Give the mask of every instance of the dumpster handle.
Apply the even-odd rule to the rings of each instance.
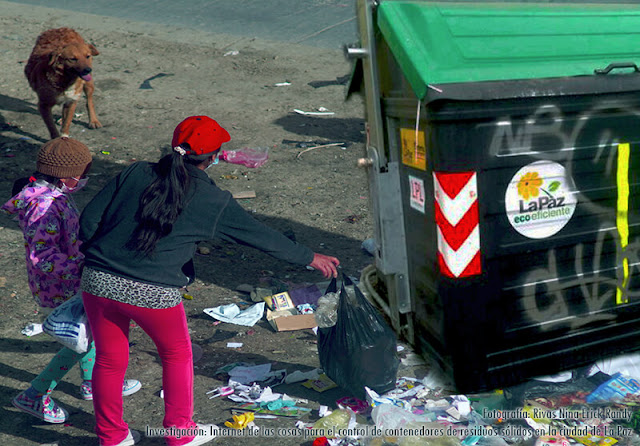
[[[633,68],[635,72],[640,72],[640,70],[637,65],[633,62],[618,62],[609,64],[606,68],[602,69],[595,69],[593,73],[604,75],[609,74],[612,70],[617,69],[629,68]]]

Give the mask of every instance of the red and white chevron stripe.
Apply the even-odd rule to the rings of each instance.
[[[449,173],[434,172],[435,216],[437,228],[438,258],[441,273],[447,277],[459,278],[481,274],[479,223],[479,217],[477,197],[477,177],[475,172]]]

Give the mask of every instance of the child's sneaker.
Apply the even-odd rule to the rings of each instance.
[[[135,393],[141,389],[141,383],[137,380],[129,379],[125,379],[123,385],[123,389],[122,393],[124,397]],[[92,386],[91,381],[84,381],[81,385],[81,395],[84,400],[93,400]]]
[[[67,412],[56,404],[54,400],[48,395],[43,395],[39,396],[34,399],[29,398],[24,392],[22,392],[12,400],[12,404],[17,408],[49,423],[53,423],[57,424],[65,422],[68,416]]]

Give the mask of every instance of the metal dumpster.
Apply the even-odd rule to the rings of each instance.
[[[367,158],[376,234],[375,276],[387,291],[375,295],[398,333],[451,377],[460,392],[474,392],[515,384],[526,379],[584,365],[601,358],[640,349],[640,260],[636,249],[640,244],[640,8],[633,5],[498,3],[444,3],[420,1],[357,0],[360,45],[345,50],[357,62],[350,89],[364,91],[367,117]]]

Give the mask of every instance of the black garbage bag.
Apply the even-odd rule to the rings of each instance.
[[[318,329],[318,348],[320,363],[325,373],[338,385],[361,399],[365,398],[365,385],[379,394],[394,390],[399,363],[397,352],[397,341],[395,333],[386,322],[381,314],[367,299],[349,277],[343,274],[343,279],[337,311],[337,323],[331,327]],[[326,293],[338,291],[335,278],[329,286]]]

